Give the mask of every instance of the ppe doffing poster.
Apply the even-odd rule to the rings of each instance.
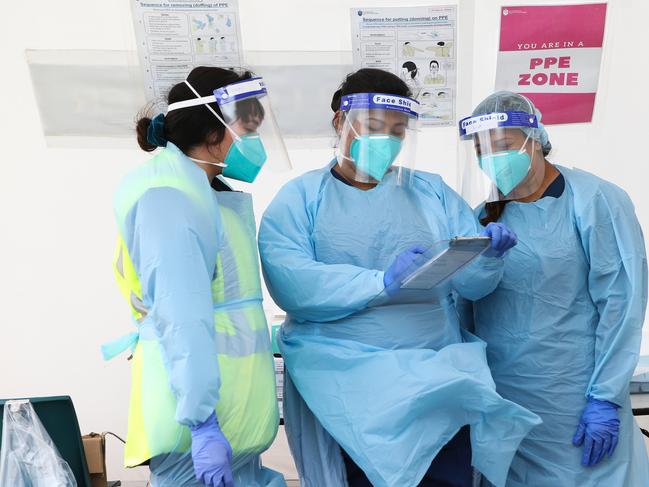
[[[428,7],[403,7],[351,8],[351,15],[353,58],[355,68],[376,68],[389,71],[399,76],[407,83],[416,99],[420,102],[420,120],[427,126],[449,126],[455,124],[456,62],[456,46],[457,38],[455,6],[432,6]]]
[[[242,50],[237,0],[218,2],[195,0],[191,2],[181,1],[161,1],[131,0],[133,18],[140,62],[143,70],[146,96],[147,100],[165,98],[173,85],[183,81],[194,67],[202,65],[214,65],[222,67],[237,67],[242,65]]]
[[[606,14],[606,3],[550,6],[508,6],[501,9],[500,45],[497,66],[496,89],[517,92],[530,98],[543,114],[542,123],[547,124],[557,124],[591,122],[599,78]]]

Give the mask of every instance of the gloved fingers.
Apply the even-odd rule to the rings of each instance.
[[[420,245],[416,245],[409,248],[408,251],[409,252],[416,254],[421,254],[425,253],[427,249],[424,246]]]
[[[572,441],[574,446],[578,447],[582,445],[584,441],[585,431],[585,427],[584,423],[580,422],[577,429]]]
[[[201,468],[197,468],[196,462],[194,462],[194,471],[196,479],[200,482],[206,485],[211,485],[210,483],[209,472]]]
[[[594,435],[592,438],[592,448],[591,453],[588,464],[589,466],[593,466],[597,464],[598,460],[597,460],[603,448],[603,439]]]
[[[594,437],[594,445],[593,452],[591,456],[591,461],[590,465],[593,466],[599,463],[605,452],[604,445],[604,437]]]
[[[502,234],[501,239],[501,251],[506,251],[510,249],[517,244],[517,237],[515,233],[508,227],[501,224],[501,230]]]
[[[617,434],[613,435],[612,436],[611,445],[610,445],[608,453],[608,454],[610,458],[613,454],[616,448],[618,443],[618,439],[619,439]]]
[[[598,464],[606,454],[609,451],[612,439],[610,434],[605,434],[601,442],[601,448],[598,453],[597,457],[595,459],[594,464]]]
[[[234,487],[234,484],[233,475],[230,467],[226,467],[225,472],[224,470],[223,481],[224,487]]]
[[[517,243],[517,237],[515,233],[510,229],[508,227],[504,227],[503,235],[504,243],[504,249],[502,250],[508,250],[515,246]]]
[[[491,234],[491,248],[499,252],[501,251],[502,241],[502,229],[499,225],[493,224],[489,224],[488,228]]]
[[[219,468],[218,471],[205,476],[206,478],[202,481],[209,487],[223,487],[223,475]]]
[[[583,448],[582,455],[582,466],[588,466],[590,462],[591,457],[593,448],[593,438],[589,435],[585,435]]]
[[[208,472],[204,472],[200,475],[196,475],[197,479],[198,480],[207,486],[212,487],[213,487],[212,480],[212,476],[210,476]]]

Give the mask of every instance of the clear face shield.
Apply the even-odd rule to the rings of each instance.
[[[545,165],[538,134],[538,123],[536,115],[520,111],[492,113],[468,117],[459,122],[461,140],[460,151],[459,185],[462,195],[472,207],[488,202],[522,199],[531,196],[540,189],[545,175]]]
[[[224,167],[222,175],[230,178],[252,183],[261,169],[266,163],[276,170],[289,170],[291,166],[286,148],[275,119],[263,79],[258,77],[231,84],[215,90],[211,96],[201,97],[187,81],[185,82],[197,98],[171,104],[166,112],[192,106],[205,105],[226,128],[230,133],[233,141],[223,161],[217,164]],[[217,102],[222,116],[208,104]]]
[[[411,183],[415,160],[418,112],[418,103],[413,99],[392,95],[373,93],[359,93],[343,96],[341,100],[341,129],[336,154],[337,161],[345,176],[361,183],[376,184],[389,177],[394,178],[396,183],[406,185]]]

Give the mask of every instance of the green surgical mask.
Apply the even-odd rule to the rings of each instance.
[[[250,183],[254,181],[267,159],[267,155],[259,134],[249,134],[241,136],[233,142],[226,155],[224,162],[227,166],[223,170],[222,174],[226,177]]]
[[[508,195],[524,180],[528,173],[531,166],[531,159],[527,152],[515,150],[510,150],[479,157],[479,163],[481,168],[496,185],[503,195]]]
[[[355,137],[350,146],[350,157],[352,158],[357,169],[362,172],[367,174],[377,181],[381,181],[401,150],[402,141],[400,138],[384,134],[372,134]]]

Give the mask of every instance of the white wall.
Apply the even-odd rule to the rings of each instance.
[[[0,140],[2,144],[0,179],[0,263],[0,397],[66,394],[73,396],[83,430],[125,432],[130,365],[121,357],[105,365],[98,354],[100,344],[130,330],[130,320],[112,279],[111,262],[115,233],[111,207],[112,192],[121,176],[148,156],[134,148],[130,149],[49,149],[45,146],[23,49],[134,49],[128,2],[101,2],[97,0],[68,0],[64,2],[38,0],[30,2],[7,2],[3,27],[0,31],[0,61],[3,67],[0,79]],[[588,169],[623,186],[630,193],[645,231],[649,235],[649,194],[646,190],[648,157],[638,119],[649,112],[646,89],[649,73],[643,35],[649,15],[649,1],[616,0],[609,2],[605,51],[594,123],[590,124],[549,127],[555,161]],[[383,1],[361,2],[322,0],[286,0],[282,2],[240,0],[245,49],[254,50],[350,50],[348,7],[392,3]],[[464,36],[473,33],[473,39],[462,47],[464,56],[459,76],[464,95],[460,101],[465,110],[493,90],[499,19],[499,4],[525,3],[486,0],[462,0],[468,14],[475,7],[475,26],[464,24]],[[288,141],[295,169],[291,174],[263,174],[252,188],[259,216],[279,186],[290,177],[325,163],[332,154],[325,141],[309,148],[298,141]],[[450,184],[455,182],[456,131],[452,128],[427,130],[420,133],[419,167],[442,173]],[[109,459],[111,477],[146,479],[146,471],[119,472],[121,450],[115,444]],[[411,4],[456,3],[450,2],[415,2]],[[567,3],[556,1],[527,3]]]

